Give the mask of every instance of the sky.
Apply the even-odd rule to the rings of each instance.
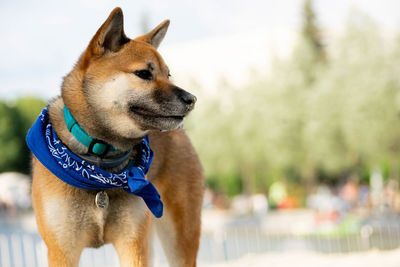
[[[141,26],[145,17],[149,26],[153,27],[168,17],[172,21],[166,37],[160,47],[160,51],[169,66],[177,84],[182,83],[189,86],[189,80],[195,80],[204,87],[213,88],[222,76],[233,84],[245,83],[248,78],[249,69],[253,68],[267,70],[272,56],[288,54],[296,38],[301,21],[301,10],[302,0],[223,0],[181,1],[175,0],[161,1],[151,0],[141,1],[83,0],[55,1],[1,0],[0,5],[0,49],[2,53],[0,63],[0,98],[12,98],[24,95],[33,95],[49,98],[59,95],[62,78],[68,73],[96,31],[114,7],[119,6],[123,8],[125,19],[125,33],[132,38],[141,34]],[[339,31],[345,24],[350,11],[355,8],[369,15],[383,30],[394,33],[400,32],[400,0],[315,0],[314,4],[320,26],[331,31]]]

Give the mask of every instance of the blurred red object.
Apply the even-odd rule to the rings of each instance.
[[[299,207],[299,201],[294,197],[289,196],[285,198],[283,198],[285,199],[278,204],[278,209],[295,209]]]
[[[315,212],[314,216],[314,220],[317,224],[327,222],[331,222],[333,223],[338,221],[340,215],[338,211],[332,210],[331,211],[321,212]]]
[[[349,203],[352,204],[356,202],[358,198],[358,187],[354,182],[350,181],[348,181],[344,186],[341,193],[343,199]]]

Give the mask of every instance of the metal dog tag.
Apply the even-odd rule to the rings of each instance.
[[[106,192],[105,191],[101,191],[97,193],[95,199],[96,206],[104,210],[108,208],[109,202],[109,198]]]

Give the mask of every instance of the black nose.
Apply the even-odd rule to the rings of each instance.
[[[197,100],[197,98],[193,95],[187,92],[185,92],[181,94],[181,100],[186,104],[190,106],[195,104]]]

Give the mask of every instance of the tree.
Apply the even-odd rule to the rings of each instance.
[[[20,140],[23,144],[22,150],[20,156],[20,164],[19,171],[25,173],[30,173],[30,165],[31,153],[25,142],[25,137],[28,131],[38,117],[42,109],[46,106],[46,102],[40,99],[33,97],[27,97],[19,98],[14,104],[22,123],[19,133],[20,133]]]
[[[324,46],[321,37],[321,31],[316,22],[317,18],[314,10],[312,0],[305,0],[303,5],[302,24],[302,28],[301,32],[306,41],[310,43],[312,47],[315,52],[317,60],[324,60],[325,56]]]
[[[0,166],[0,172],[9,171],[20,171],[22,167],[22,161],[20,157],[23,152],[23,140],[21,140],[21,130],[23,127],[23,123],[20,116],[16,109],[3,102],[0,102]]]
[[[400,79],[398,74],[400,69],[400,42],[396,43],[383,39],[376,24],[360,12],[352,12],[342,37],[331,44],[331,53],[325,55],[324,48],[314,43],[322,43],[315,35],[315,17],[309,8],[311,1],[306,1],[306,26],[298,41],[290,58],[273,62],[270,75],[254,77],[245,87],[237,88],[228,84],[220,87],[222,94],[216,93],[216,97],[204,97],[202,103],[200,94],[198,106],[190,120],[190,133],[200,154],[208,178],[219,181],[216,186],[223,192],[230,191],[223,187],[232,185],[227,182],[229,178],[239,183],[246,192],[266,192],[267,187],[274,181],[283,180],[295,186],[311,187],[315,183],[326,182],[333,184],[343,182],[351,177],[357,178],[366,175],[373,167],[385,165],[390,177],[399,179],[400,125]]]
[[[11,171],[15,171],[25,173],[29,173],[30,169],[30,152],[25,142],[25,137],[28,130],[32,125],[45,105],[45,101],[32,97],[24,97],[12,103],[6,102],[0,102],[0,148],[1,146],[0,155],[0,172]]]

